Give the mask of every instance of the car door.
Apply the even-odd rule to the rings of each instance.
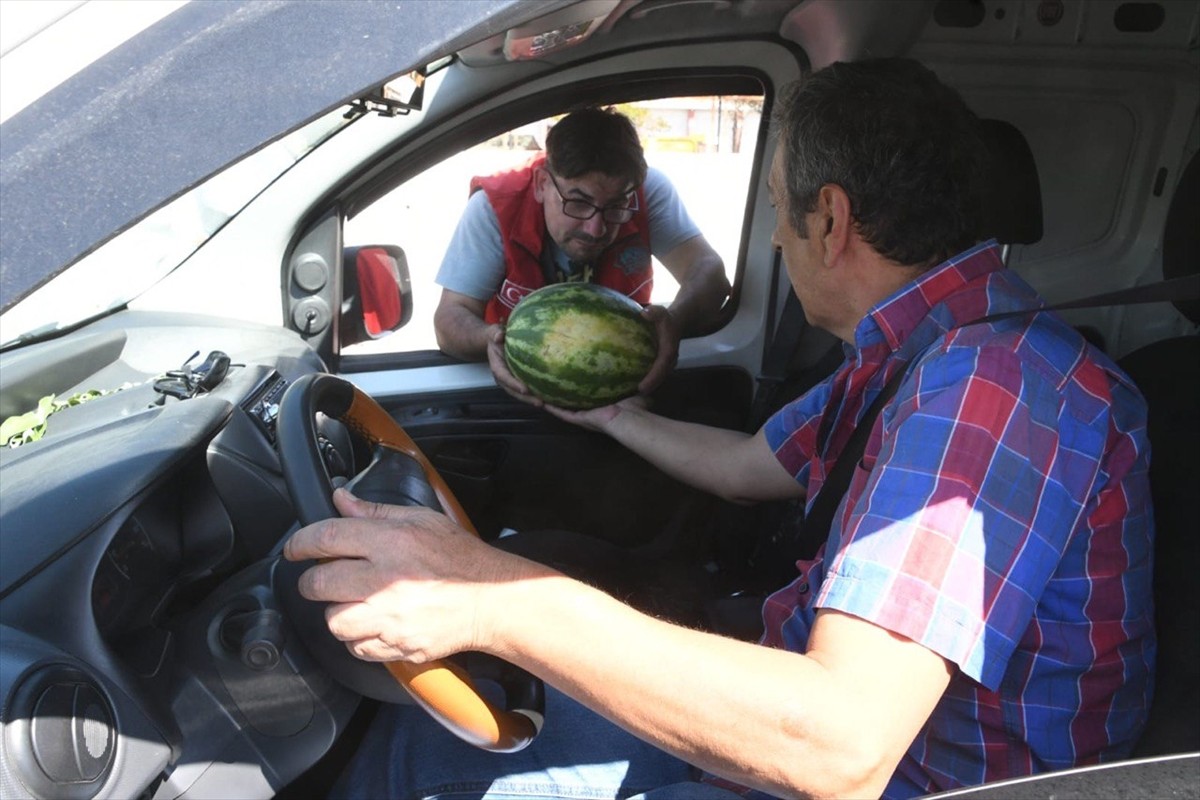
[[[571,529],[627,545],[642,545],[691,523],[713,501],[699,496],[608,439],[562,422],[501,392],[484,364],[463,364],[434,349],[431,320],[440,290],[433,281],[447,237],[467,196],[467,171],[450,163],[464,158],[483,172],[490,163],[523,159],[553,118],[583,104],[616,105],[638,118],[648,163],[667,172],[706,237],[721,254],[734,289],[719,329],[683,342],[676,371],[652,399],[656,410],[669,416],[732,428],[744,428],[763,347],[764,328],[777,274],[769,237],[774,217],[767,199],[766,176],[771,150],[767,124],[775,88],[800,75],[797,53],[778,44],[755,40],[690,44],[625,53],[512,83],[478,101],[461,83],[470,76],[449,74],[441,87],[460,93],[458,104],[438,117],[435,104],[427,112],[438,121],[375,163],[341,192],[311,229],[337,222],[343,245],[388,244],[406,252],[412,283],[413,321],[387,339],[344,348],[331,356],[337,371],[376,398],[417,442],[451,485],[487,539],[511,530]],[[655,278],[665,290],[653,302],[670,302],[670,275],[659,267]]]

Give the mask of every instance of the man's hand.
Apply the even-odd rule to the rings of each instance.
[[[422,663],[465,650],[487,650],[490,634],[484,612],[489,606],[481,598],[489,585],[518,579],[529,562],[486,545],[441,514],[425,508],[392,506],[367,502],[340,488],[333,494],[334,503],[343,518],[326,520],[303,528],[289,539],[283,551],[288,560],[324,559],[301,575],[299,592],[310,600],[327,602],[326,619],[331,632],[358,658],[371,661],[401,660]]]
[[[625,409],[643,409],[647,407],[647,400],[641,396],[635,396],[621,400],[616,403],[593,409],[579,411],[566,409],[548,404],[544,405],[545,410],[554,416],[562,420],[594,431],[605,432],[609,424]]]
[[[649,371],[638,385],[638,391],[642,394],[649,394],[662,383],[674,367],[678,358],[679,346],[682,330],[673,316],[664,306],[650,305],[643,310],[643,316],[654,326],[657,343],[657,356]]]
[[[487,350],[487,359],[492,372],[498,385],[514,398],[538,407],[543,406],[543,401],[530,393],[526,385],[513,375],[509,369],[504,354],[504,328],[500,325],[490,326]]]

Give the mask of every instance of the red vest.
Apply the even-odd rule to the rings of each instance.
[[[547,284],[540,258],[547,238],[543,206],[536,198],[533,186],[534,170],[544,162],[546,156],[538,155],[522,168],[490,176],[473,178],[470,183],[471,193],[482,188],[496,214],[504,244],[505,278],[500,290],[487,302],[484,320],[489,323],[504,322],[515,305],[524,296]],[[603,253],[599,264],[594,266],[591,281],[619,291],[643,305],[649,303],[652,286],[652,270],[648,216],[643,188],[637,188],[638,210],[630,221],[619,228],[616,239]]]

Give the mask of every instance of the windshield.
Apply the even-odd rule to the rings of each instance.
[[[258,194],[312,150],[355,119],[344,106],[317,119],[221,171],[155,211],[80,260],[0,315],[0,349],[49,336],[126,305],[184,262],[197,249],[249,203]]]

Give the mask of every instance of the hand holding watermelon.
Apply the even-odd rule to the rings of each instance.
[[[605,406],[592,409],[576,410],[565,409],[554,405],[545,405],[544,409],[552,415],[566,422],[594,431],[611,434],[610,424],[625,411],[643,411],[648,409],[649,403],[645,396],[635,395]]]
[[[638,392],[645,395],[649,394],[660,385],[675,366],[678,356],[681,331],[677,320],[665,307],[657,305],[648,305],[642,312],[643,316],[654,328],[657,341],[657,355],[651,367],[638,386]]]
[[[538,407],[545,405],[541,399],[531,393],[525,385],[513,375],[508,366],[505,355],[505,332],[503,326],[497,325],[490,335],[487,348],[487,360],[497,384],[512,396],[522,401]]]
[[[659,331],[652,314],[644,314],[641,305],[614,290],[586,283],[564,283],[544,287],[524,297],[510,315],[504,337],[504,359],[510,373],[534,395],[545,403],[567,409],[588,409],[608,405],[636,393],[658,356]]]

